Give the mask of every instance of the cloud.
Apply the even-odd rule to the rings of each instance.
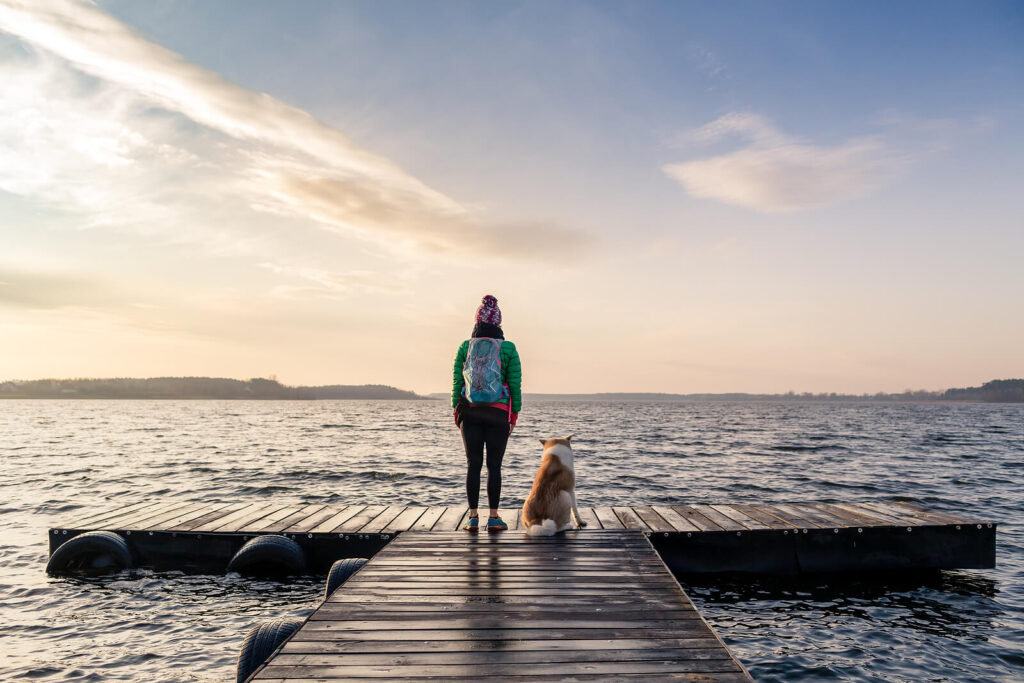
[[[275,287],[271,294],[277,299],[294,300],[325,299],[330,300],[344,299],[357,293],[400,293],[408,291],[407,286],[388,280],[384,280],[376,273],[364,270],[357,270],[341,273],[318,268],[284,265],[277,263],[265,262],[259,266],[276,274],[297,279],[307,284],[299,285],[282,285]]]
[[[503,223],[479,221],[468,213],[452,213],[433,211],[423,206],[416,196],[375,187],[360,179],[346,180],[285,174],[275,178],[279,198],[305,206],[317,219],[334,226],[359,230],[365,228],[390,233],[392,238],[404,239],[432,252],[455,252],[465,251],[488,255],[493,258],[534,258],[556,260],[563,257],[562,252],[571,250],[575,256],[588,245],[577,232],[544,223]]]
[[[130,291],[111,279],[90,273],[50,270],[46,271],[38,270],[32,271],[0,265],[0,308],[7,308],[31,310],[104,310],[129,306],[145,306],[150,304],[137,303],[139,293]]]
[[[264,93],[250,91],[147,40],[94,5],[70,0],[0,0],[0,140],[0,190],[44,201],[48,206],[78,214],[81,227],[116,229],[157,236],[166,241],[204,244],[212,251],[274,251],[273,244],[288,241],[295,227],[318,226],[340,234],[424,254],[503,253],[496,237],[502,228],[404,171],[392,161],[362,148],[341,132]],[[508,256],[543,256],[553,246],[586,244],[584,234],[541,223],[506,240],[517,248],[502,250]]]
[[[879,135],[855,138],[834,146],[811,145],[784,133],[762,117],[753,114],[731,113],[684,135],[683,139],[692,144],[710,144],[737,137],[743,142],[741,149],[707,158],[665,165],[662,170],[682,185],[690,196],[731,204],[767,213],[791,212],[828,205],[868,193],[900,173],[909,161],[908,156],[890,149]]]

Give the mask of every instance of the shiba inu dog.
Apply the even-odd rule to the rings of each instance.
[[[541,465],[534,481],[532,489],[524,504],[522,512],[522,520],[528,535],[535,536],[551,535],[573,527],[570,515],[579,528],[587,525],[580,518],[575,495],[575,480],[573,454],[570,443],[573,434],[562,438],[540,439],[544,448]]]

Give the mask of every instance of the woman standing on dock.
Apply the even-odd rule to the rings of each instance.
[[[479,527],[478,504],[481,473],[486,446],[487,491],[490,510],[487,531],[503,531],[508,525],[500,518],[498,510],[501,484],[501,465],[508,439],[516,423],[521,406],[521,364],[515,345],[505,339],[501,326],[502,317],[495,296],[485,295],[476,313],[476,321],[471,337],[459,346],[453,367],[453,386],[451,398],[455,423],[461,430],[468,465],[466,485],[470,517],[464,529],[475,533]]]

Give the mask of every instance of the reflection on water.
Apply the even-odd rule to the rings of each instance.
[[[1024,405],[765,403],[549,403],[528,404],[505,456],[503,507],[516,507],[528,492],[541,454],[536,439],[574,432],[580,504],[906,500],[949,511],[967,510],[1000,522],[995,570],[783,579],[751,576],[680,577],[694,601],[758,680],[1024,681],[1024,532],[1017,523],[1024,489]],[[198,503],[273,500],[283,505],[371,503],[444,504],[462,499],[464,454],[443,402],[15,401],[0,403],[0,679],[233,681],[237,650],[248,627],[262,619],[306,616],[322,598],[323,576],[279,582],[139,570],[96,579],[47,578],[47,527],[79,510],[171,496]]]

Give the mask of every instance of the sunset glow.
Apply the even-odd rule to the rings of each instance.
[[[155,3],[0,0],[0,379],[138,376],[276,377],[288,384],[387,384],[424,393],[446,389],[455,348],[469,333],[480,296],[498,297],[506,334],[520,348],[526,392],[868,392],[978,385],[993,378],[1024,376],[1024,218],[1019,197],[1024,170],[1024,17],[1013,3],[805,5],[660,3]]]

